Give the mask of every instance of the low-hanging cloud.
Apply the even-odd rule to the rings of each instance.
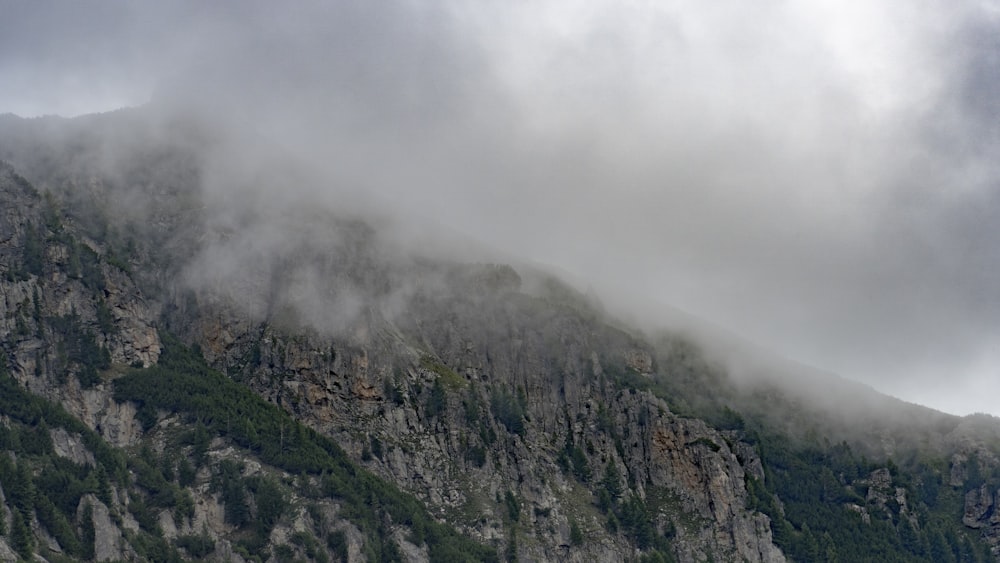
[[[955,412],[994,411],[1000,328],[998,185],[998,113],[1000,5],[989,1],[763,2],[733,2],[362,3],[174,3],[154,8],[102,9],[75,21],[74,39],[88,32],[101,38],[85,57],[59,41],[67,20],[43,18],[59,9],[21,8],[49,42],[41,58],[7,17],[0,74],[17,77],[22,93],[52,77],[78,76],[82,67],[126,93],[147,88],[151,109],[201,114],[224,132],[206,157],[204,179],[210,207],[234,201],[322,203],[335,209],[405,217],[408,222],[440,225],[518,256],[563,268],[608,293],[647,296],[708,318],[791,357],[862,380],[892,394]],[[300,294],[318,291],[315,279],[303,273]],[[100,97],[91,84],[76,91]]]

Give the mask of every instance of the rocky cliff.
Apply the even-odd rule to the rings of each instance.
[[[131,270],[152,265],[137,257],[119,257],[108,243],[90,238],[52,194],[44,196],[10,167],[3,168],[4,201],[11,202],[0,224],[4,337],[10,372],[23,387],[61,406],[114,447],[152,450],[150,463],[177,446],[170,429],[186,424],[179,416],[159,411],[154,423],[141,423],[135,403],[114,400],[115,379],[125,372],[157,365],[162,346],[156,327],[174,330],[218,368],[337,442],[360,463],[423,500],[435,516],[485,544],[524,560],[624,560],[652,550],[689,562],[711,557],[765,562],[785,559],[771,541],[768,517],[746,509],[746,471],[760,460],[735,455],[753,450],[699,422],[675,417],[660,398],[618,387],[607,372],[650,368],[651,356],[640,340],[599,320],[596,313],[559,303],[558,296],[523,292],[519,274],[507,266],[424,263],[418,273],[434,272],[435,285],[415,285],[401,308],[387,315],[382,303],[366,307],[335,332],[313,325],[286,302],[281,288],[266,288],[275,298],[272,318],[260,319],[222,293],[186,288],[179,279],[160,295],[142,291]],[[204,534],[216,544],[214,553],[232,555],[236,532],[210,483],[219,476],[204,468],[186,488],[195,509],[183,518],[160,511],[154,529],[167,540]],[[143,528],[128,519],[130,505],[145,492],[129,490],[128,480],[107,500],[81,496],[96,524],[95,556],[99,560],[141,556],[128,539]],[[375,249],[353,245],[348,258],[328,260],[330,269],[361,261],[366,266],[339,275],[345,278],[368,276],[383,287],[380,295],[390,294],[394,264],[377,264]],[[252,479],[266,467],[219,440],[204,454],[213,460],[234,459],[244,466],[241,478]],[[54,452],[86,467],[93,452],[72,446],[73,438],[62,428],[54,430]],[[283,525],[304,528],[291,514]],[[409,554],[420,560],[420,545],[410,545]],[[269,540],[281,546],[279,526]],[[54,540],[46,545],[57,554],[61,548]],[[292,478],[272,468],[277,480]]]
[[[596,302],[545,273],[529,268],[417,251],[356,216],[292,202],[270,209],[230,200],[223,215],[199,188],[198,142],[159,145],[141,135],[113,151],[130,164],[109,173],[93,144],[103,138],[94,123],[135,125],[132,113],[82,122],[16,124],[0,135],[0,154],[17,164],[0,170],[0,328],[7,399],[0,414],[0,488],[3,492],[0,558],[175,560],[292,560],[755,561],[983,561],[998,555],[995,509],[1000,481],[996,421],[963,419],[901,407],[832,382],[829,388],[864,406],[860,425],[770,381],[736,382],[690,343],[675,335],[650,336],[612,317]]]

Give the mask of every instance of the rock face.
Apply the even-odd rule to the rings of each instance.
[[[1000,512],[996,509],[1000,500],[1000,489],[976,476],[988,472],[996,471],[1000,465],[990,452],[977,448],[971,451],[957,453],[952,457],[951,476],[952,482],[958,482],[957,487],[965,490],[962,523],[967,527],[978,531],[989,546],[994,556],[1000,558]]]
[[[0,267],[5,275],[0,280],[0,327],[11,350],[9,357],[12,374],[34,392],[59,402],[116,445],[133,444],[137,433],[129,426],[131,419],[127,405],[119,405],[111,400],[98,375],[96,365],[109,367],[112,363],[143,366],[155,364],[161,350],[155,327],[156,312],[123,268],[109,265],[102,255],[106,251],[79,233],[62,216],[57,204],[50,198],[44,198],[10,168],[5,165],[0,168],[0,195],[9,205],[0,218]],[[56,319],[61,330],[56,335],[47,325],[50,319]],[[59,354],[51,345],[51,340],[59,340]]]
[[[214,560],[435,560],[428,537],[453,527],[504,557],[524,561],[786,561],[771,529],[796,560],[837,559],[831,534],[807,532],[766,488],[777,470],[755,429],[721,423],[666,393],[663,381],[721,383],[709,369],[702,370],[694,346],[678,342],[672,356],[658,340],[608,317],[593,301],[539,271],[502,265],[461,263],[399,250],[364,222],[291,205],[273,212],[231,202],[214,223],[182,153],[147,148],[135,157],[172,164],[166,177],[140,164],[112,181],[81,157],[65,170],[47,168],[43,157],[24,157],[48,192],[42,194],[5,164],[0,170],[0,339],[5,377],[66,410],[43,416],[0,417],[0,487],[21,487],[0,503],[10,533],[0,539],[0,558],[59,554],[100,561],[141,560],[153,553]],[[964,515],[951,531],[981,536],[1000,554],[996,458],[988,447],[996,426],[963,426],[941,415],[929,452],[955,454],[916,478],[868,463],[818,477],[798,494],[821,482],[825,514],[901,538],[918,534],[935,485],[965,497]],[[220,422],[209,413],[184,411],[165,400],[157,410],[151,395],[115,399],[133,369],[162,376],[178,338],[194,358],[183,369],[214,376],[268,402],[282,455],[287,434],[331,437],[348,455],[341,463],[377,506],[375,491],[390,490],[403,504],[427,506],[440,529],[381,507],[362,515],[329,470],[286,470],[250,438],[262,428],[243,411]],[[42,475],[57,469],[74,488],[72,501],[28,506],[25,483],[56,489],[61,482]],[[810,411],[794,420],[807,423],[782,435],[812,438],[809,463],[823,464],[849,448],[822,446]],[[904,455],[911,443],[886,433],[881,452]],[[271,507],[279,514],[263,529],[252,521]],[[752,399],[769,409],[774,394]],[[272,413],[289,414],[316,433]],[[4,449],[34,452],[21,459]],[[788,454],[789,466],[807,458]]]
[[[963,523],[970,528],[982,528],[1000,522],[1000,518],[995,513],[996,491],[990,490],[985,484],[976,489],[968,491],[965,496],[965,503],[963,517]]]
[[[12,375],[27,389],[58,403],[113,446],[165,455],[169,427],[183,422],[169,417],[144,430],[136,405],[113,400],[113,378],[127,368],[155,366],[163,348],[155,326],[166,326],[200,349],[211,363],[336,441],[372,470],[418,496],[439,517],[481,541],[533,561],[627,560],[655,547],[684,562],[705,560],[785,561],[772,541],[768,517],[747,509],[746,473],[764,477],[751,448],[697,420],[679,418],[650,393],[624,390],[614,379],[624,373],[646,376],[653,370],[653,353],[640,339],[604,323],[551,280],[540,294],[524,293],[520,275],[510,267],[438,264],[419,272],[423,279],[389,312],[383,303],[317,329],[294,303],[279,297],[275,307],[292,307],[280,322],[262,320],[223,293],[204,288],[151,293],[132,278],[132,264],[117,257],[117,250],[87,237],[51,196],[42,196],[10,169],[3,167],[0,188],[8,205],[0,216],[0,327]],[[192,510],[186,517],[166,510],[132,519],[145,493],[112,485],[102,500],[90,493],[81,498],[75,517],[86,530],[93,522],[93,558],[99,561],[137,558],[135,537],[153,522],[167,540],[207,533],[216,554],[245,559],[232,545],[233,533],[214,473],[208,471],[189,486]],[[327,260],[332,269],[352,264],[341,284],[370,287],[380,299],[394,295],[393,282],[408,274],[374,262],[363,231],[355,243],[342,245],[343,259]],[[82,466],[96,467],[95,452],[80,436],[60,427],[49,432],[55,454]],[[240,462],[245,480],[263,474],[260,464],[219,442],[202,455]],[[300,514],[272,531],[274,546],[285,545],[298,530],[310,534],[320,524]],[[428,560],[427,550],[398,529],[396,543],[407,560]],[[340,523],[352,561],[364,551],[349,524]],[[620,530],[608,524],[630,510],[642,512],[643,518]],[[49,550],[63,549],[35,523]],[[330,522],[342,522],[332,505]]]
[[[237,307],[208,308],[202,316],[167,317],[171,326],[189,341],[200,344],[208,359],[319,430],[334,437],[375,471],[417,495],[440,515],[485,542],[505,542],[516,533],[518,556],[526,560],[625,560],[637,549],[626,536],[608,532],[606,519],[631,498],[638,500],[649,513],[654,535],[668,538],[679,561],[720,560],[785,561],[781,552],[772,542],[769,517],[747,510],[747,474],[762,480],[763,470],[751,447],[712,429],[702,421],[674,416],[666,404],[649,393],[621,390],[612,374],[631,372],[640,375],[652,368],[651,352],[629,334],[599,324],[603,333],[595,334],[591,313],[566,307],[536,318],[554,296],[534,296],[514,290],[515,284],[483,287],[479,281],[487,277],[475,267],[452,274],[458,289],[446,295],[416,290],[404,312],[391,319],[373,309],[343,333],[292,332],[248,319]],[[509,493],[521,504],[515,523],[499,500]],[[589,540],[583,545],[574,545],[569,532],[575,524]],[[603,510],[594,507],[602,490],[613,491]]]
[[[98,562],[124,560],[127,546],[123,544],[123,538],[120,528],[112,522],[110,509],[93,495],[89,495],[81,501],[80,510],[81,517],[87,505],[91,506],[95,538],[94,560]]]
[[[50,431],[51,438],[56,455],[67,458],[80,465],[84,465],[95,466],[95,461],[92,452],[83,444],[80,436],[74,436],[62,428],[57,428]]]

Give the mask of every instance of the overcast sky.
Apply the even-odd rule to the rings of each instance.
[[[201,111],[267,151],[291,155],[326,179],[308,191],[280,190],[275,197],[373,198],[401,213],[438,223],[525,258],[557,266],[599,287],[655,299],[701,316],[791,358],[862,381],[901,398],[960,414],[1000,411],[1000,112],[1000,0],[904,0],[484,2],[61,2],[0,0],[0,113],[76,115],[144,104]]]

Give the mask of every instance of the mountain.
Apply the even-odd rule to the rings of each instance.
[[[498,256],[439,229],[419,230],[350,202],[307,197],[301,186],[324,181],[286,160],[236,152],[205,122],[136,109],[72,119],[0,117],[0,342],[3,362],[0,377],[0,558],[61,560],[404,561],[992,561],[1000,557],[1000,517],[995,517],[1000,474],[1000,423],[990,416],[954,417],[877,394],[869,388],[775,358],[726,336],[633,324],[543,269]]]

